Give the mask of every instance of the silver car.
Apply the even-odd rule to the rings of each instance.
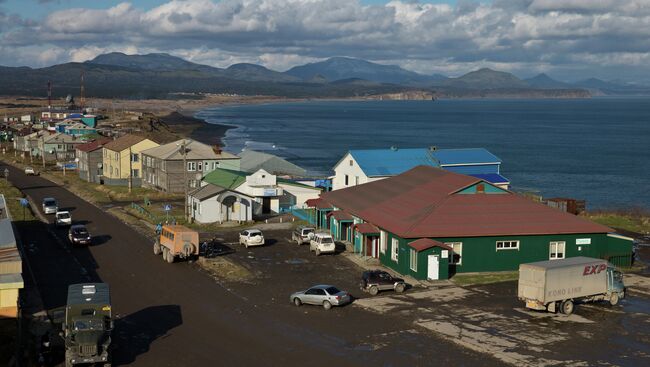
[[[341,290],[331,285],[316,285],[304,291],[296,292],[290,295],[290,301],[296,306],[300,306],[303,304],[309,304],[323,306],[324,309],[328,310],[333,306],[341,306],[351,302],[351,297],[349,293]]]
[[[56,199],[49,197],[43,199],[42,207],[44,214],[55,214],[58,210],[58,204],[56,200]]]

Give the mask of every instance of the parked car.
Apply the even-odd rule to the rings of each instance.
[[[406,284],[403,279],[394,277],[385,271],[379,270],[372,270],[370,271],[366,271],[362,273],[361,289],[373,295],[377,295],[379,291],[388,290],[394,290],[399,293],[402,293],[406,288]]]
[[[162,254],[163,259],[169,263],[173,263],[176,258],[188,259],[192,257],[198,257],[200,249],[199,238],[198,232],[181,225],[164,225],[161,229],[160,233],[153,245],[153,252],[156,256]]]
[[[36,174],[34,169],[31,167],[25,167],[24,171],[25,175],[34,175]]]
[[[316,233],[313,237],[310,242],[310,251],[314,251],[317,256],[323,253],[335,253],[336,247],[335,243],[331,235],[327,233]]]
[[[87,245],[91,244],[91,236],[87,229],[84,225],[77,224],[71,226],[68,232],[68,239],[72,245]]]
[[[292,233],[292,241],[296,242],[298,245],[302,245],[304,243],[309,243],[313,237],[315,232],[315,229],[311,227],[302,226],[298,226]]]
[[[349,293],[341,290],[331,285],[316,285],[306,290],[293,293],[290,297],[290,301],[296,306],[300,306],[303,304],[319,305],[328,310],[333,306],[341,306],[351,302],[351,297]]]
[[[239,236],[239,240],[240,244],[244,244],[247,249],[250,246],[259,246],[264,245],[265,241],[264,237],[261,231],[257,229],[249,229],[241,232]]]
[[[46,214],[53,214],[57,213],[58,209],[58,204],[56,200],[56,199],[49,197],[43,199],[42,206],[43,212]]]
[[[70,226],[72,223],[71,214],[67,211],[57,211],[55,215],[55,223],[57,227],[64,226]]]

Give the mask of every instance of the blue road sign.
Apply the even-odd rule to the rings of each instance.
[[[20,201],[20,205],[23,207],[28,207],[29,205],[29,203],[27,199],[23,198],[21,198]]]
[[[170,204],[166,204],[163,206],[164,210],[168,212],[172,210],[172,206]]]

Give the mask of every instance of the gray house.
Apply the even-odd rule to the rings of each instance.
[[[177,141],[142,151],[142,186],[172,193],[183,193],[186,188],[191,190],[199,187],[202,176],[218,168],[240,171],[240,157],[223,151],[218,147],[213,147],[191,139],[182,139]],[[183,181],[187,180],[184,186]],[[183,155],[183,145],[185,149]]]
[[[78,160],[78,170],[80,178],[86,181],[94,183],[100,183],[100,176],[102,176],[103,170],[103,160],[102,149],[103,145],[113,140],[109,138],[100,138],[76,147],[76,157]]]
[[[280,176],[304,177],[308,176],[306,170],[277,156],[271,154],[249,150],[245,150],[238,154],[241,159],[241,171],[252,173],[262,169],[269,173]]]

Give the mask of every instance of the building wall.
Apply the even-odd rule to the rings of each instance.
[[[143,186],[158,189],[166,192],[179,193],[183,193],[185,189],[182,182],[187,178],[187,188],[191,190],[200,186],[200,179],[197,179],[197,174],[203,176],[217,168],[221,168],[239,171],[239,159],[207,160],[203,159],[197,160],[187,159],[184,166],[182,160],[164,160],[154,157],[146,155],[142,155],[143,173]],[[194,170],[189,170],[187,166],[196,167]],[[187,171],[186,177],[183,173]],[[192,165],[188,165],[191,161]]]
[[[500,173],[500,164],[486,164],[484,165],[469,165],[447,166],[444,165],[440,167],[446,170],[462,174],[477,174]]]
[[[103,147],[103,176],[109,179],[128,179],[130,175],[130,169],[137,170],[138,174],[133,176],[133,178],[142,178],[142,156],[140,153],[144,150],[158,146],[158,144],[148,139],[146,139],[130,147],[131,149],[127,148],[119,152],[114,151]],[[137,154],[138,160],[130,163],[130,154]]]
[[[280,206],[284,208],[289,207],[306,208],[306,201],[310,199],[317,199],[322,191],[316,188],[311,188],[281,183],[281,182],[277,184],[283,189],[283,194],[280,198]]]
[[[201,202],[197,199],[193,197],[190,197],[190,212],[193,218],[199,223],[214,223],[220,221],[222,217],[222,204],[218,200],[218,194]]]
[[[336,190],[348,187],[356,186],[358,176],[358,184],[363,184],[369,182],[368,178],[351,154],[347,153],[341,161],[334,168],[335,174],[332,180],[332,189]],[[348,185],[345,184],[345,176],[348,175]]]

